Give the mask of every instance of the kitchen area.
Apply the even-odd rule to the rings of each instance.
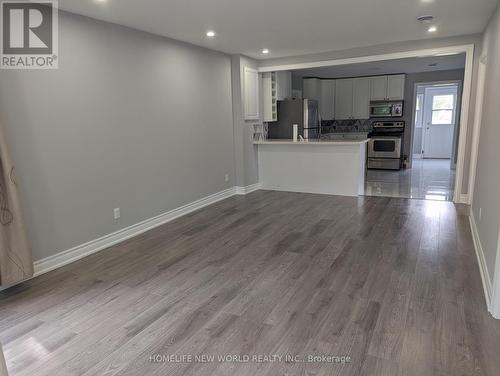
[[[380,63],[375,62],[348,66],[327,67],[262,73],[261,80],[262,128],[256,133],[253,143],[258,149],[259,179],[263,189],[268,189],[353,196],[364,195],[416,198],[423,198],[438,184],[453,189],[453,177],[450,172],[448,178],[436,177],[430,178],[420,171],[418,177],[412,176],[412,141],[415,104],[413,96],[415,83],[441,77],[447,77],[451,74],[460,76],[461,56],[417,58]],[[373,74],[375,70],[386,74]]]

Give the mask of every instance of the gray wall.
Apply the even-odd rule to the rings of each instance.
[[[279,58],[259,61],[259,66],[271,66],[338,59],[385,54],[389,53],[441,47],[446,46],[470,44],[475,44],[475,50],[470,107],[468,123],[469,124],[465,154],[464,176],[461,190],[464,195],[468,192],[468,179],[469,175],[472,131],[472,126],[474,118],[474,113],[476,92],[478,56],[481,49],[482,35],[478,34],[444,38],[427,39],[415,41],[400,42],[368,47],[357,48],[346,50],[340,50],[308,55]]]
[[[499,167],[500,157],[500,8],[497,8],[496,12],[490,22],[485,34],[483,55],[486,56],[486,78],[483,104],[476,178],[472,208],[477,224],[478,231],[490,277],[493,283],[494,272],[499,274],[500,270],[495,270],[495,261],[498,256],[500,220],[500,201],[499,197],[500,187],[500,171]],[[482,220],[479,219],[479,211],[482,207]]]
[[[35,259],[40,259],[233,186],[235,174],[231,93],[231,63],[230,56],[122,27],[65,13],[60,16],[60,54],[59,69],[52,71],[0,71],[0,119],[10,144],[21,190],[29,234],[33,245]],[[122,217],[118,222],[113,219],[113,207],[121,207]],[[224,174],[231,174],[231,181],[225,183]]]
[[[403,149],[403,153],[409,156],[412,154],[412,147],[413,134],[415,129],[412,121],[413,117],[414,102],[415,100],[414,96],[415,84],[427,82],[446,81],[458,80],[463,82],[464,73],[464,69],[459,69],[455,70],[448,70],[429,72],[407,74],[405,84],[405,104],[404,119],[407,126],[406,128]],[[457,118],[457,132],[459,128],[459,118]],[[460,109],[458,109],[458,114],[460,113]],[[469,126],[472,127],[472,121]]]

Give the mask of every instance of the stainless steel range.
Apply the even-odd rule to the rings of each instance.
[[[373,130],[369,135],[367,169],[384,169],[399,170],[401,166],[402,146],[402,142],[405,125],[405,121],[390,121],[382,122],[373,122]]]

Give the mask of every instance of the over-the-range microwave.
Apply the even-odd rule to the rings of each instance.
[[[370,117],[378,117],[382,118],[395,117],[403,117],[403,101],[370,101]]]

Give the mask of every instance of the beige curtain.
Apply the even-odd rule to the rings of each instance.
[[[15,177],[15,169],[10,160],[5,138],[2,130],[0,127],[0,285],[7,286],[28,278],[33,275],[33,264],[31,250],[27,239],[19,201],[18,189]]]

